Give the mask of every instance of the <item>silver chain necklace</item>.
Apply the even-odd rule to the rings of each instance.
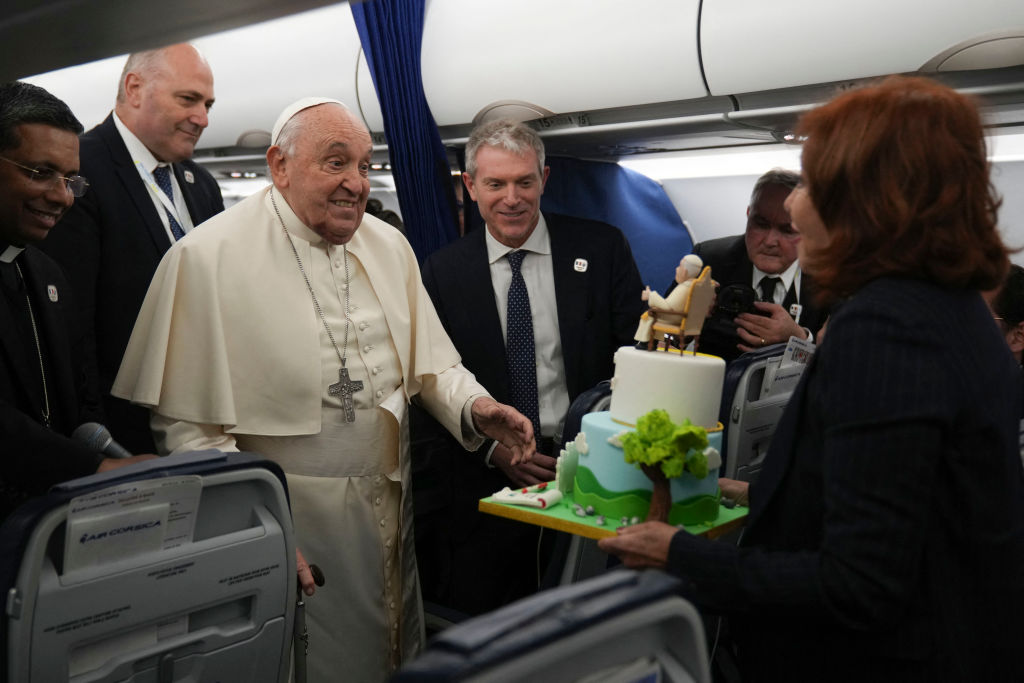
[[[350,325],[350,273],[346,245],[342,245],[345,270],[345,299],[344,303],[345,325],[344,345],[340,348],[336,342],[332,330],[327,322],[305,269],[276,203],[273,188],[270,189],[270,197],[274,210],[283,229],[311,297],[315,309],[340,360],[339,382],[328,386],[329,395],[340,395],[346,423],[355,421],[355,410],[352,395],[363,389],[363,382],[350,379],[349,372],[346,367],[347,355],[347,347]]]
[[[26,288],[25,294],[28,311],[38,357],[42,381],[42,385],[44,402],[44,409],[41,415],[45,426],[49,428],[51,424],[50,404],[49,402],[47,382],[39,334],[31,302],[28,291],[28,285],[19,264],[16,261],[14,264],[20,279]]]

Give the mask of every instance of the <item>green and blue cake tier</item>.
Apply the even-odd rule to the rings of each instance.
[[[593,506],[595,513],[614,520],[639,518],[645,519],[650,505],[652,488],[652,482],[636,465],[625,462],[623,450],[608,439],[631,429],[627,426],[611,419],[609,412],[596,412],[583,416],[582,430],[586,437],[588,453],[579,455],[574,479],[573,494],[575,502],[585,507]],[[717,519],[720,507],[719,469],[710,467],[707,476],[699,480],[688,472],[669,480],[672,499],[669,524],[697,525]],[[722,428],[720,423],[716,429],[707,431],[709,445],[721,452]]]

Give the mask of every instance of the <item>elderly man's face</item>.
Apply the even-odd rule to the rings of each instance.
[[[790,217],[784,205],[791,190],[781,185],[766,185],[762,190],[756,203],[748,208],[745,240],[748,256],[753,264],[762,271],[769,274],[777,274],[786,270],[797,259],[797,247],[800,237],[792,225]]]
[[[177,45],[166,49],[161,69],[147,77],[130,73],[126,81],[126,97],[133,110],[127,126],[159,160],[172,163],[190,159],[202,132],[209,124],[208,113],[214,102],[213,76],[209,66],[191,45]]]
[[[478,203],[479,209],[490,233],[495,239],[506,246],[519,247],[527,240],[539,221],[540,201],[549,172],[548,166],[540,171],[536,152],[531,149],[521,156],[503,148],[483,145],[476,152],[476,178],[463,173],[463,179],[472,199]]]
[[[9,244],[20,246],[41,242],[75,200],[62,179],[32,180],[31,172],[6,161],[0,161],[0,239]],[[67,177],[77,174],[79,166],[79,141],[75,133],[43,124],[19,124],[17,131],[22,143],[16,148],[0,152],[0,156],[27,168],[51,169],[60,176]]]
[[[268,152],[275,183],[299,218],[326,241],[336,245],[347,243],[361,223],[370,191],[368,176],[372,152],[372,141],[365,127],[340,106],[327,104],[310,108],[295,115],[304,117],[293,155],[274,147]]]

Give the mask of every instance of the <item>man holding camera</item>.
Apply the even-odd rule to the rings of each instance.
[[[701,338],[701,349],[721,355],[728,361],[744,352],[786,341],[792,336],[812,340],[827,318],[828,311],[817,307],[813,300],[814,286],[809,276],[801,272],[797,257],[799,234],[794,229],[784,203],[788,195],[801,179],[797,172],[773,168],[755,181],[747,211],[746,229],[744,235],[715,239],[697,244],[693,251],[710,267],[712,276],[723,289],[730,285],[743,285],[752,288],[755,293],[754,309],[737,313],[733,319],[736,336],[724,341],[709,338],[707,326]],[[722,303],[721,289],[718,304]]]

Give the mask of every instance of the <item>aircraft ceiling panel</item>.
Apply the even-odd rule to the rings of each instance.
[[[153,47],[192,39],[196,37],[335,3],[331,0],[179,0],[172,2],[148,0],[5,0],[0,21],[0,81],[11,80]]]

